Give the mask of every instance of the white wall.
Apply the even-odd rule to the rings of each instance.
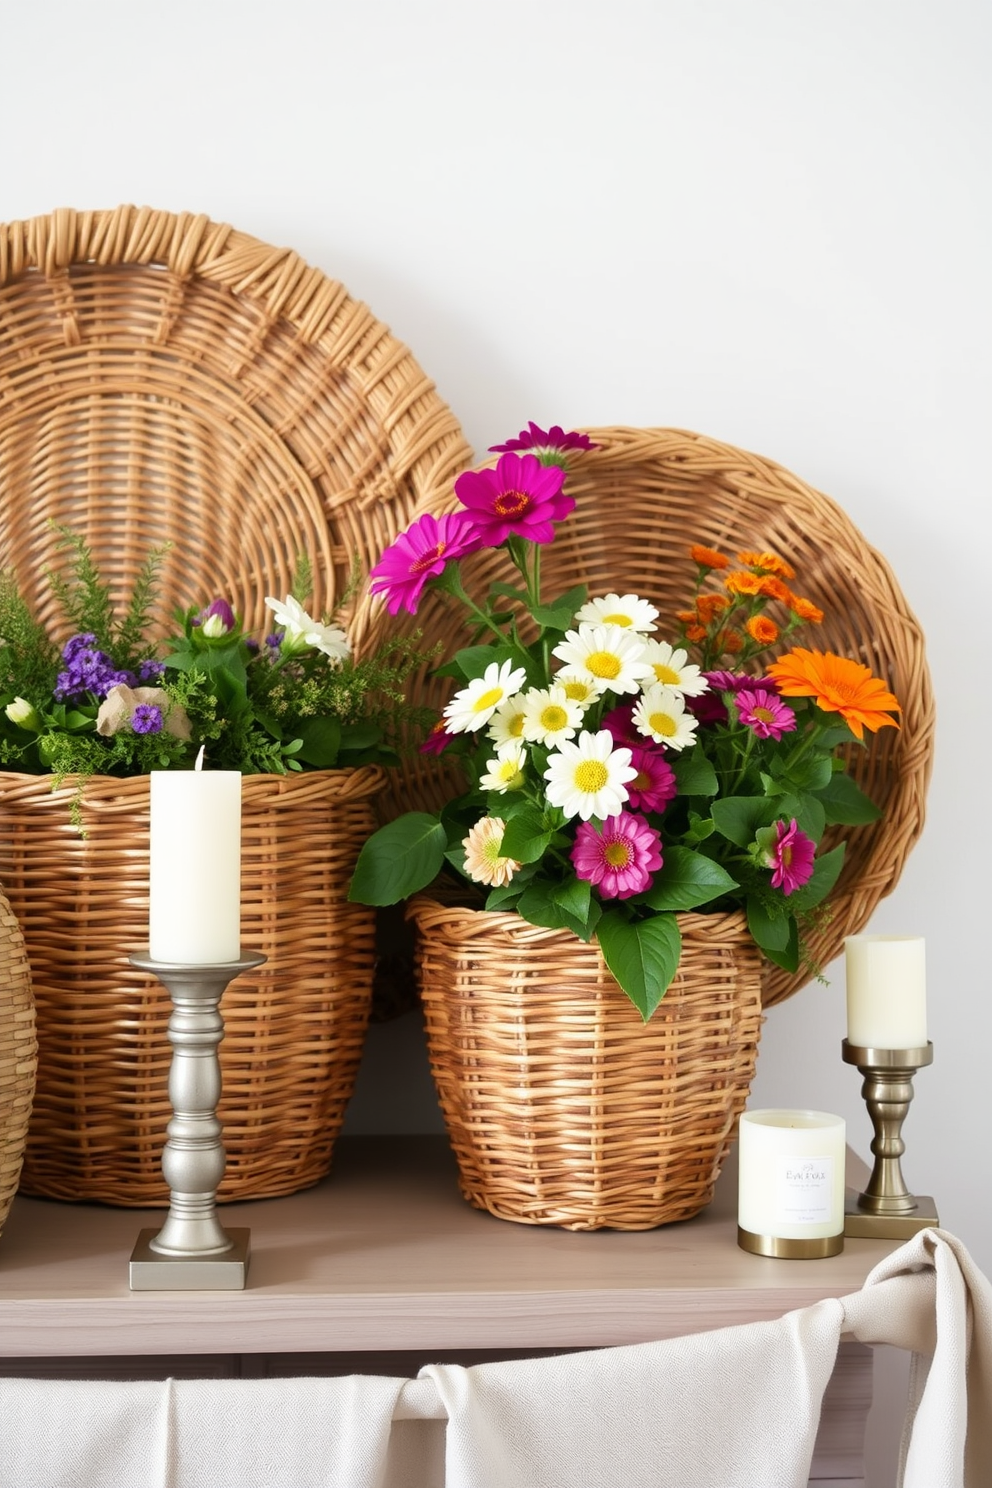
[[[905,1171],[912,1187],[936,1195],[943,1220],[992,1273],[985,1062],[992,1028],[985,916],[989,879],[982,802],[987,799],[989,482],[985,433],[990,402],[990,8],[976,0],[496,0],[488,6],[453,0],[267,0],[8,4],[0,8],[4,111],[0,219],[128,202],[207,214],[299,253],[342,281],[410,344],[480,451],[527,421],[685,426],[772,457],[836,499],[890,562],[926,630],[939,710],[938,754],[925,835],[871,928],[927,935],[934,1066],[918,1075]],[[840,1110],[863,1154],[871,1139],[856,1072],[841,1063],[843,967],[830,967],[830,986],[815,985],[770,1013],[753,1100]],[[397,1058],[402,1079],[384,1118],[409,1127],[434,1121],[417,1039],[397,1026],[375,1031],[357,1117],[374,1125]]]

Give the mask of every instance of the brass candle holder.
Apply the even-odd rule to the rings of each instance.
[[[845,1235],[851,1237],[905,1239],[927,1227],[940,1225],[933,1197],[911,1194],[902,1175],[901,1160],[905,1147],[901,1131],[914,1095],[913,1078],[917,1070],[933,1063],[933,1043],[909,1049],[896,1050],[857,1046],[844,1039],[841,1047],[844,1061],[858,1067],[864,1077],[862,1091],[875,1133],[870,1149],[876,1161],[865,1191],[847,1190],[845,1208]]]
[[[237,1290],[245,1288],[250,1253],[250,1229],[223,1230],[215,1211],[215,1197],[225,1169],[222,1127],[215,1113],[222,1088],[218,1052],[225,1028],[218,1004],[226,987],[238,974],[261,965],[267,957],[248,952],[236,961],[191,965],[159,961],[139,956],[128,957],[134,967],[154,973],[170,992],[174,1004],[167,1035],[174,1051],[169,1076],[169,1093],[173,1111],[162,1156],[162,1170],[170,1189],[170,1210],[162,1229],[143,1228],[131,1256],[129,1274],[131,1290]]]

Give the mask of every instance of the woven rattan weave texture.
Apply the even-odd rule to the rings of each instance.
[[[408,907],[418,931],[417,966],[432,1068],[466,1199],[504,1219],[576,1229],[643,1229],[692,1217],[709,1202],[754,1074],[761,1019],[761,962],[740,915],[680,915],[684,950],[678,974],[658,1010],[646,1025],[607,970],[597,947],[566,932],[538,929],[517,916],[450,907],[418,895]]]
[[[0,892],[0,1233],[5,1222],[19,1182],[36,1078],[37,1050],[34,1006],[29,965],[20,927],[5,897]]]
[[[265,623],[264,596],[287,593],[298,555],[308,554],[314,565],[316,610],[336,607],[358,563],[365,570],[437,484],[445,485],[470,457],[456,420],[407,349],[342,287],[289,250],[272,247],[205,217],[124,206],[112,211],[64,211],[0,227],[0,555],[44,620],[51,618],[52,601],[44,572],[57,550],[50,520],[83,533],[115,591],[125,594],[151,543],[173,542],[163,570],[160,617],[165,624],[176,605],[202,604],[223,591],[255,629]],[[364,631],[353,634],[357,646],[371,639]]]
[[[731,553],[741,549],[773,550],[795,565],[798,589],[826,612],[823,624],[800,633],[803,643],[860,660],[887,681],[902,703],[902,729],[884,729],[853,757],[852,774],[885,813],[872,827],[832,829],[826,842],[847,841],[845,868],[831,902],[832,918],[810,937],[811,952],[823,966],[840,951],[844,936],[862,929],[881,898],[893,889],[922,827],[934,746],[934,706],[922,632],[885,558],[870,546],[839,505],[774,462],[704,436],[675,429],[610,427],[587,430],[600,448],[573,458],[567,489],[576,499],[576,511],[557,528],[555,541],[542,550],[542,579],[548,596],[585,581],[592,595],[633,591],[651,600],[661,611],[660,631],[689,598],[695,569],[687,550],[694,541]],[[421,804],[435,810],[453,783],[436,760],[417,762],[391,784],[384,816]],[[414,621],[449,654],[466,642],[457,615],[439,596],[428,594]],[[463,564],[470,591],[484,594],[488,581],[513,577],[503,553],[489,550]],[[765,1006],[789,996],[809,980],[808,968],[793,975],[767,964],[764,982]],[[422,673],[414,690],[417,699],[441,709],[453,685]],[[430,511],[455,509],[457,503],[450,489],[425,503]]]

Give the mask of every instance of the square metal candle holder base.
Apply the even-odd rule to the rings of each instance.
[[[925,1195],[914,1195],[916,1207],[903,1213],[876,1214],[861,1208],[859,1202],[861,1196],[855,1189],[847,1189],[845,1201],[845,1235],[851,1238],[891,1239],[900,1240],[909,1239],[924,1228],[939,1227],[940,1222],[934,1199]]]
[[[150,1243],[159,1232],[154,1228],[141,1229],[130,1259],[129,1269],[131,1290],[143,1291],[174,1290],[240,1290],[245,1289],[250,1255],[250,1230],[235,1228],[225,1232],[232,1242],[231,1249],[214,1256],[201,1254],[181,1255],[167,1255],[152,1249]]]

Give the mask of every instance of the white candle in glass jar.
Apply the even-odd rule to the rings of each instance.
[[[241,776],[239,772],[202,770],[202,752],[193,771],[152,771],[150,777],[149,956],[154,960],[193,965],[238,961],[240,955],[241,873]]]
[[[924,1047],[927,1043],[925,941],[920,936],[858,935],[845,938],[847,1025],[847,1042],[858,1047],[897,1050]]]
[[[752,1235],[786,1240],[823,1239],[841,1234],[844,1228],[846,1129],[844,1118],[820,1111],[776,1109],[746,1112],[740,1119],[738,1226]]]

